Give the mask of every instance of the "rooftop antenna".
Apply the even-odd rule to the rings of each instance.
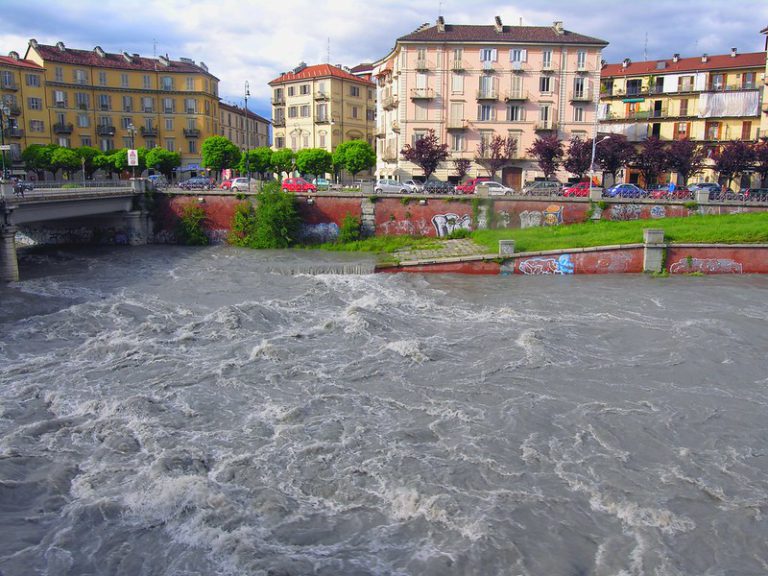
[[[327,49],[326,60],[327,64],[330,64],[331,59],[330,58],[330,37],[328,37],[327,40]]]
[[[647,49],[648,45],[648,35],[646,31],[645,35],[644,54],[644,61],[647,61],[648,59]]]
[[[438,17],[442,15],[442,8],[443,4],[442,0],[440,0],[439,3],[438,13]]]
[[[157,56],[157,47],[158,43],[156,39],[153,38],[153,58],[156,58]]]

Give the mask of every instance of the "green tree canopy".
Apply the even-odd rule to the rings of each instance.
[[[340,169],[345,169],[352,174],[353,179],[358,172],[372,168],[376,163],[376,154],[372,147],[366,142],[362,140],[352,140],[339,144],[333,154],[333,163],[335,168]]]
[[[237,166],[241,157],[241,153],[238,147],[228,139],[222,136],[212,136],[203,141],[201,149],[203,166],[211,169],[217,173],[226,168],[232,168]]]
[[[59,169],[65,172],[70,176],[81,167],[81,158],[77,151],[73,149],[62,147],[58,147],[53,152],[51,156],[51,167],[54,171]]]
[[[130,171],[133,167],[128,165],[127,152],[127,147],[114,152],[110,157],[112,158],[115,169],[119,172],[126,171]],[[143,147],[137,148],[138,158],[138,166],[135,167],[137,173],[140,174],[146,167],[147,149]]]
[[[244,174],[248,172],[250,167],[250,172],[261,175],[263,179],[268,173],[272,171],[272,150],[268,147],[259,147],[248,151],[247,157],[243,155],[238,166],[239,171]],[[246,166],[246,160],[250,163]]]
[[[53,153],[59,146],[54,144],[44,145],[32,144],[26,148],[22,153],[22,159],[25,165],[25,169],[35,171],[39,177],[42,177],[42,173],[47,170],[52,170],[51,158]]]
[[[333,171],[333,158],[331,153],[324,149],[320,148],[308,148],[297,151],[296,158],[296,167],[301,173],[310,174],[316,177],[329,172]]]
[[[181,155],[177,152],[172,152],[160,147],[155,147],[148,151],[146,155],[146,163],[147,167],[156,169],[166,177],[170,181],[172,177],[174,169],[181,165]]]
[[[106,172],[111,176],[116,170],[115,165],[113,154],[101,153],[93,159],[93,163],[96,169],[100,169]]]
[[[101,153],[98,149],[91,146],[81,146],[75,150],[80,157],[82,163],[83,158],[85,160],[84,167],[86,173],[89,178],[93,176],[93,174],[99,167],[94,162],[95,158],[101,154]]]
[[[280,149],[273,152],[271,159],[272,170],[277,174],[280,179],[283,171],[286,175],[290,175],[290,173],[293,169],[294,165],[294,154],[292,150],[288,149]]]

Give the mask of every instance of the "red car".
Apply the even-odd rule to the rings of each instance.
[[[469,194],[474,194],[477,184],[481,183],[485,181],[490,181],[490,177],[478,177],[469,180],[462,184],[457,185],[455,188],[456,193]]]
[[[588,197],[589,195],[590,183],[587,181],[582,181],[570,186],[563,189],[563,197]]]
[[[317,186],[300,177],[293,177],[283,180],[282,187],[283,192],[317,192]]]
[[[220,189],[229,190],[231,187],[233,179],[226,179],[221,183],[220,188]]]
[[[649,197],[653,199],[672,200],[687,200],[692,198],[692,193],[687,187],[676,187],[671,193],[668,186],[664,186],[653,189],[649,191]]]

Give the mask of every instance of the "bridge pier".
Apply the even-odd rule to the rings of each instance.
[[[0,224],[0,282],[14,282],[19,280],[19,272],[15,241],[15,236],[18,227]]]

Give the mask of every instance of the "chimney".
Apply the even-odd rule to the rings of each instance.
[[[675,53],[673,56],[673,62],[676,63],[678,62],[680,58],[680,54],[679,53]]]
[[[439,16],[437,20],[437,30],[440,34],[445,32],[445,22],[443,16]]]
[[[37,43],[36,39],[30,39],[28,43],[30,47],[37,48],[38,46],[38,41]]]
[[[704,53],[701,58],[701,62],[704,63],[708,62],[708,54]]]
[[[9,57],[14,60],[18,61],[20,58],[19,53],[15,51],[10,51],[9,53]]]
[[[503,28],[502,21],[500,17],[501,16],[495,16],[495,22],[494,26],[497,33],[499,33],[503,32]]]
[[[737,49],[736,47],[732,47],[730,56],[733,58],[734,58],[738,55],[737,53]]]
[[[625,58],[622,62],[622,68],[626,69],[631,63],[631,61],[629,58]]]
[[[57,42],[56,46],[60,51],[65,52],[66,50],[65,46],[63,42],[59,41],[60,42]]]
[[[564,32],[563,26],[563,22],[561,21],[554,21],[553,23],[553,27],[555,31],[558,35],[562,35]]]

